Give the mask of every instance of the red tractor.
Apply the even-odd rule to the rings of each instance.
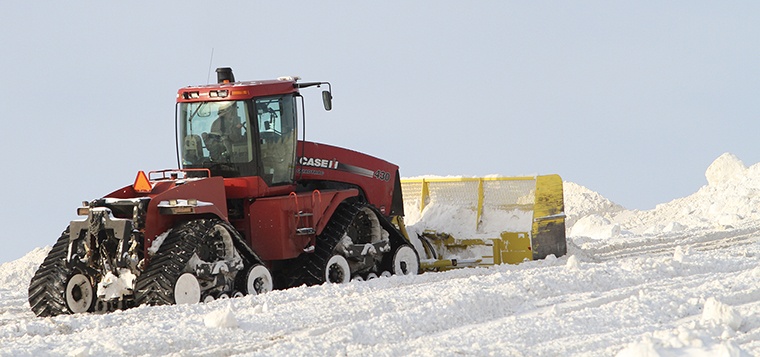
[[[343,283],[355,279],[394,274],[417,274],[420,266],[419,255],[400,229],[403,208],[398,167],[380,159],[334,146],[305,141],[298,125],[304,114],[300,88],[330,86],[327,82],[300,83],[297,78],[280,78],[276,80],[236,82],[230,68],[219,68],[217,84],[186,87],[178,91],[176,109],[178,169],[138,173],[135,183],[82,205],[77,213],[87,218],[69,224],[33,277],[29,289],[29,304],[36,315],[42,316],[121,309],[143,304],[154,305],[192,303],[265,292],[272,289],[325,283]],[[331,110],[331,91],[322,91],[325,110]]]

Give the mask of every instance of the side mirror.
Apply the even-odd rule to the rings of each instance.
[[[330,111],[332,108],[332,96],[330,91],[324,91],[322,92],[323,104],[326,111]]]

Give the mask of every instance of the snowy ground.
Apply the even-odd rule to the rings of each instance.
[[[143,307],[109,314],[35,318],[25,299],[28,281],[48,249],[36,249],[21,259],[0,265],[0,355],[22,356],[63,355],[87,356],[120,355],[191,355],[386,356],[472,355],[521,356],[760,356],[760,191],[760,166],[746,167],[730,153],[717,159],[706,173],[709,184],[690,196],[660,205],[652,211],[629,211],[574,183],[565,184],[566,210],[568,214],[569,254],[562,258],[511,265],[378,279],[366,282],[298,288],[193,306]]]

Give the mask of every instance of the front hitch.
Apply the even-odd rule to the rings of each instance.
[[[90,207],[87,219],[80,221],[70,221],[70,242],[68,258],[70,262],[73,256],[84,253],[84,256],[80,256],[80,260],[91,266],[90,258],[97,252],[105,264],[103,274],[114,271],[114,267],[110,266],[113,260],[118,267],[129,267],[128,257],[129,245],[133,230],[133,223],[131,219],[114,218],[111,211],[108,207]],[[74,251],[75,242],[80,240],[82,241],[83,252]]]
[[[67,265],[72,269],[88,276],[97,290],[98,302],[109,310],[115,306],[125,306],[131,302],[136,277],[140,274],[138,266],[142,251],[142,234],[139,229],[144,223],[146,209],[149,199],[145,198],[133,199],[111,199],[105,198],[86,203],[77,210],[80,215],[86,215],[86,219],[70,222],[70,234],[67,259]]]

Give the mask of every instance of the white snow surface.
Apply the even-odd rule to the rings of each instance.
[[[0,356],[148,356],[159,355],[182,356],[368,356],[432,356],[436,355],[513,356],[760,356],[760,194],[760,166],[747,167],[732,154],[723,154],[705,171],[708,184],[692,195],[662,204],[649,211],[630,211],[577,184],[565,182],[565,197],[569,251],[567,256],[489,268],[471,268],[412,276],[399,276],[345,284],[303,287],[197,305],[143,307],[107,314],[87,314],[36,318],[27,303],[27,284],[50,247],[35,249],[21,259],[0,265]]]

